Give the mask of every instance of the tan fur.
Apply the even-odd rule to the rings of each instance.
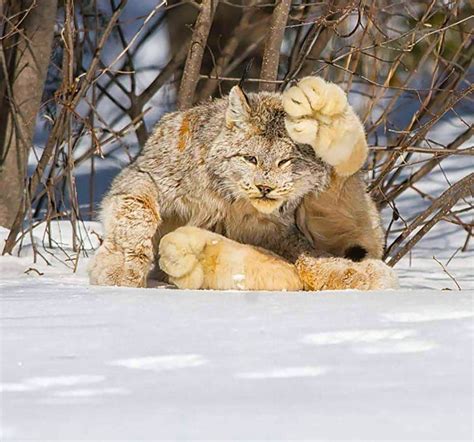
[[[305,197],[297,212],[297,222],[299,227],[311,240],[315,248],[324,250],[335,256],[344,256],[346,250],[352,246],[360,245],[367,250],[367,258],[381,259],[383,252],[383,245],[384,237],[379,214],[375,204],[365,190],[365,185],[362,179],[356,174],[349,177],[342,177],[333,173],[328,189],[319,195],[309,194]]]
[[[153,239],[160,221],[159,213],[156,201],[156,192],[153,187],[144,185],[139,188],[139,194],[122,195],[113,199],[104,205],[105,210],[103,214],[104,226],[107,234],[103,242],[89,268],[90,283],[102,285],[105,280],[110,285],[132,286],[145,287],[147,275],[154,262],[154,254]]]
[[[238,243],[215,233],[189,226],[180,228],[162,238],[160,245],[160,267],[170,275],[170,281],[182,289],[255,290],[286,290],[291,291],[304,289],[313,291],[350,289],[371,290],[393,288],[399,287],[394,271],[379,260],[370,259],[360,262],[353,262],[338,258],[316,258],[304,255],[297,260],[294,266],[282,259],[262,249]]]
[[[393,269],[387,266],[380,260],[368,259],[361,262],[349,262],[336,258],[320,258],[316,259],[308,256],[301,256],[295,264],[305,289],[310,291],[354,289],[363,290],[374,290],[398,288],[398,281]]]
[[[396,286],[394,273],[380,261],[367,260],[357,264],[343,258],[353,246],[363,248],[369,258],[380,258],[384,241],[379,216],[365,189],[362,178],[356,173],[365,161],[367,150],[363,128],[340,88],[321,79],[308,77],[281,95],[264,93],[245,96],[238,86],[232,89],[229,97],[204,104],[183,113],[177,112],[164,117],[148,141],[140,156],[116,178],[102,205],[102,219],[105,229],[104,242],[93,259],[89,270],[91,284],[145,287],[148,272],[159,259],[159,266],[179,288],[259,290],[310,290],[352,288],[365,289]]]
[[[194,227],[189,226],[178,229],[162,238],[159,251],[160,255],[159,265],[170,277],[170,281],[182,288],[192,289],[247,290],[301,290],[303,287],[295,267],[289,263],[265,250],[239,243],[212,232]]]
[[[348,103],[346,95],[337,85],[329,83],[318,77],[306,77],[297,84],[286,91],[283,96],[283,105],[288,115],[286,122],[286,127],[290,135],[295,141],[311,145],[322,159],[332,166],[339,175],[344,176],[352,175],[362,167],[367,157],[368,151],[364,130],[360,120]]]
[[[188,143],[188,140],[191,135],[191,133],[190,122],[188,118],[184,117],[183,117],[180,129],[179,130],[179,134],[178,149],[179,151],[183,151],[186,147]]]

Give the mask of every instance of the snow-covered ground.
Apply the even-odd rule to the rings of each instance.
[[[27,240],[21,257],[0,257],[1,327],[1,440],[126,440],[235,439],[412,440],[473,440],[473,253],[458,253],[445,268],[464,290],[460,291],[432,255],[445,266],[452,253],[444,242],[459,244],[459,235],[442,226],[411,256],[397,266],[402,288],[396,291],[372,292],[266,293],[181,291],[166,289],[140,289],[89,287],[85,273],[87,258],[81,256],[76,275],[41,247],[40,251],[54,264],[33,263]],[[66,222],[55,224],[56,258],[66,259],[58,247],[68,252],[70,231]],[[93,245],[100,227],[91,222],[85,225]]]

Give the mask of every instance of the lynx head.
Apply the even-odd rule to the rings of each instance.
[[[230,200],[247,199],[260,212],[270,214],[283,207],[298,203],[305,194],[312,190],[323,189],[328,181],[328,168],[315,154],[311,147],[294,143],[286,131],[284,121],[285,116],[280,95],[267,93],[251,94],[247,95],[236,85],[229,94],[225,116],[225,126],[212,147],[212,173],[216,180],[218,191]]]

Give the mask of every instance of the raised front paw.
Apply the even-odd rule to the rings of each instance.
[[[331,117],[343,113],[348,105],[347,99],[346,95],[342,89],[334,83],[330,83],[319,77],[305,77],[294,86],[286,90],[283,94],[283,103],[284,109],[288,116],[293,119],[300,119],[304,117],[312,117],[324,121],[328,121],[327,117]]]
[[[169,280],[180,288],[195,289],[199,289],[203,287],[204,281],[204,271],[201,263],[202,253],[207,243],[207,231],[194,227],[186,226],[178,229],[166,235],[161,239],[159,247],[159,267],[169,276]]]
[[[373,259],[369,259],[359,262],[355,262],[342,258],[315,258],[307,256],[303,256],[298,259],[296,266],[300,279],[302,280],[306,290],[342,290],[347,289],[370,290],[391,289],[398,288],[398,280],[394,270],[379,260]]]
[[[285,122],[286,128],[291,138],[296,142],[311,145],[320,153],[327,149],[335,137],[344,135],[340,132],[328,133],[328,128],[339,126],[340,118],[349,106],[346,95],[342,89],[334,83],[330,83],[319,77],[305,77],[294,86],[288,89],[283,93],[282,102],[287,116]],[[325,143],[323,147],[320,142]]]
[[[352,174],[362,166],[365,160],[367,152],[364,130],[358,118],[348,103],[346,95],[340,87],[333,83],[327,82],[319,77],[306,77],[284,92],[282,99],[284,109],[286,113],[285,125],[289,135],[297,143],[308,144],[313,147],[317,155],[329,164],[335,167],[337,172],[346,175]]]

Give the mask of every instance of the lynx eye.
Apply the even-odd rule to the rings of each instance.
[[[245,160],[246,161],[252,164],[257,165],[257,158],[255,156],[251,156],[245,155],[243,157]]]
[[[293,159],[291,158],[286,158],[288,159],[284,159],[278,162],[278,167],[282,167],[287,164]]]

